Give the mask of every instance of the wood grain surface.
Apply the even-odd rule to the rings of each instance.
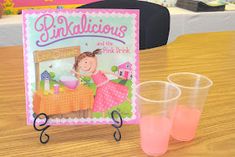
[[[235,156],[235,32],[221,32],[219,33],[212,33],[188,35],[180,37],[172,43],[166,46],[143,51],[140,54],[140,81],[153,80],[166,80],[167,75],[174,72],[188,71],[203,74],[214,80],[214,84],[208,96],[197,132],[196,137],[192,142],[179,142],[171,139],[168,152],[162,157],[231,157]],[[121,128],[123,138],[121,142],[117,143],[114,141],[112,135],[114,130],[110,125],[88,126],[52,126],[47,131],[51,138],[48,144],[44,145],[39,143],[39,133],[34,131],[33,126],[26,126],[26,121],[24,89],[23,58],[23,51],[20,45],[15,47],[1,47],[0,50],[0,156],[18,156],[22,157],[29,156],[73,156],[84,157],[88,156],[107,157],[113,156],[124,157],[130,157],[135,156],[139,157],[146,156],[142,151],[139,144],[139,132],[138,125],[126,125]]]

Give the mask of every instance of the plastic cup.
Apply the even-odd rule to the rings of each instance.
[[[167,78],[169,82],[174,84],[175,85],[180,88],[182,93],[180,97],[177,105],[172,128],[171,132],[171,136],[175,139],[181,141],[188,141],[192,140],[195,136],[196,131],[200,118],[201,112],[202,114],[203,107],[207,97],[209,89],[212,85],[213,83],[210,79],[205,76],[198,74],[186,72],[182,72],[180,73],[176,73],[170,74]]]
[[[59,84],[54,84],[54,94],[59,94],[59,88],[60,88]]]
[[[143,151],[148,155],[154,156],[158,156],[163,154],[167,151],[171,128],[172,127],[173,115],[177,103],[177,99],[180,97],[181,93],[180,89],[172,84],[164,81],[147,81],[137,85],[136,90],[137,101],[139,106],[140,116],[140,123],[139,121],[140,130],[141,146]]]

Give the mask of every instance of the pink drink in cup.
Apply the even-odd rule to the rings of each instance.
[[[59,94],[59,84],[54,84],[54,94]]]
[[[148,155],[154,156],[158,156],[163,154],[167,151],[173,117],[175,109],[175,106],[179,97],[181,93],[180,89],[172,84],[162,81],[149,81],[138,84],[136,88],[137,93],[136,94],[139,107],[140,111],[140,121],[139,125],[140,127],[141,147],[144,152]]]
[[[168,76],[168,81],[174,84],[180,88],[182,93],[181,93],[175,113],[171,132],[172,137],[180,141],[188,141],[192,140],[195,136],[197,127],[199,122],[201,113],[208,94],[209,88],[212,86],[213,82],[208,78],[202,75],[192,73],[184,72],[182,73],[175,73]]]
[[[174,117],[172,129],[171,134],[175,139],[182,141],[187,141],[192,140],[195,136],[196,129],[198,125],[201,113],[201,112],[199,109],[195,108],[191,108],[186,106],[180,105],[178,105],[176,109],[175,117]]]
[[[141,146],[145,153],[150,155],[154,155],[159,154],[159,155],[163,154],[167,151],[170,134],[171,126],[171,120],[165,117],[157,116],[144,116],[140,118],[140,122],[141,142]]]

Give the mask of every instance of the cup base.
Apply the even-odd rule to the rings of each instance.
[[[148,155],[150,156],[154,156],[154,157],[163,155],[164,154],[168,151],[167,150],[163,152],[155,153],[145,151],[142,147],[143,152]]]
[[[189,142],[187,141],[191,141],[195,138],[194,137],[190,138],[184,138],[175,136],[171,134],[171,137],[176,140],[178,141]]]

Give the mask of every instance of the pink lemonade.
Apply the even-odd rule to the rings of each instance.
[[[178,105],[176,109],[172,128],[171,133],[172,137],[178,140],[183,141],[188,141],[192,140],[195,136],[196,129],[200,118],[201,112],[199,109],[189,107],[180,105]]]
[[[141,116],[140,122],[141,146],[143,150],[146,154],[154,156],[163,154],[167,151],[169,139],[170,135],[171,123],[170,119],[160,116],[143,116],[142,118]]]

